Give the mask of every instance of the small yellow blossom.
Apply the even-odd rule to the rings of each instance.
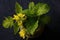
[[[21,29],[19,33],[20,37],[22,37],[24,39],[26,34],[26,30],[25,29]]]
[[[21,19],[25,20],[28,18],[26,16],[23,18]]]
[[[23,26],[23,22],[22,21],[18,21],[18,25],[21,26]]]
[[[19,13],[17,15],[22,18],[26,15],[25,14]]]
[[[19,17],[16,15],[15,14],[13,19],[17,21],[18,19],[19,21]]]

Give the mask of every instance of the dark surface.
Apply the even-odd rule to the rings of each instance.
[[[57,37],[59,36],[60,38],[60,0],[17,0],[21,5],[23,8],[24,9],[28,7],[28,3],[32,1],[36,2],[34,3],[43,2],[48,3],[51,7],[51,9],[49,13],[47,15],[51,16],[51,21],[45,28],[43,33],[41,37],[39,37],[39,39],[46,40],[44,39],[48,40],[53,38],[53,40],[55,39],[59,39]],[[6,16],[13,15],[14,13],[14,8],[16,0],[0,0],[0,24],[2,24],[2,21],[5,15]],[[5,29],[1,26],[3,25],[0,25],[0,40],[20,40],[19,36],[17,35],[19,34],[15,35],[13,33],[13,29],[8,28],[10,29]],[[36,38],[32,39],[35,40],[35,39],[38,40],[38,38]],[[30,38],[30,40],[31,40],[31,39]]]

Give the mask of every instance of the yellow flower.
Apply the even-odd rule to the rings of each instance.
[[[19,21],[19,17],[16,15],[15,14],[13,19],[17,21],[18,19]]]
[[[23,26],[23,22],[22,21],[18,21],[18,25],[21,26]]]
[[[19,33],[20,37],[22,37],[24,39],[26,34],[26,30],[24,29],[25,28],[21,29]]]
[[[25,14],[19,13],[17,15],[22,18],[26,15]]]

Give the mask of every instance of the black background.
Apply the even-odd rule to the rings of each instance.
[[[35,4],[39,2],[49,3],[48,4],[50,5],[51,9],[47,15],[49,15],[51,17],[51,21],[45,28],[43,33],[41,37],[39,37],[39,39],[43,40],[47,39],[45,40],[50,40],[48,39],[53,40],[51,39],[55,40],[53,39],[58,39],[60,37],[60,0],[0,0],[0,40],[20,40],[21,39],[18,34],[16,35],[13,34],[13,29],[9,28],[10,29],[4,29],[1,24],[2,24],[2,22],[3,18],[8,16],[12,16],[15,12],[14,10],[16,9],[14,8],[15,6],[16,1],[20,3],[20,5],[24,8],[22,9],[26,9],[28,7],[28,3],[32,1],[36,2],[35,3]],[[32,39],[35,40],[35,39],[38,40],[38,38],[36,38]],[[58,37],[58,38],[57,38],[57,37]]]

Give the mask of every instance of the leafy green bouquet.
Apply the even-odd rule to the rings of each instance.
[[[16,1],[15,10],[16,14],[15,14],[12,16],[5,17],[5,20],[3,20],[3,24],[2,24],[4,28],[8,28],[11,27],[9,28],[13,27],[14,29],[14,34],[18,34],[16,33],[19,32],[20,37],[24,39],[27,38],[30,38],[28,37],[33,36],[39,25],[42,24],[44,25],[48,23],[50,19],[49,16],[43,16],[44,14],[48,14],[47,13],[50,9],[50,8],[47,4],[43,3],[40,3],[34,4],[34,2],[30,2],[29,5],[29,7],[28,8],[23,10],[23,9],[19,3],[17,2]],[[42,16],[42,17],[41,18],[41,16]],[[27,40],[28,39],[26,39],[26,40]]]

